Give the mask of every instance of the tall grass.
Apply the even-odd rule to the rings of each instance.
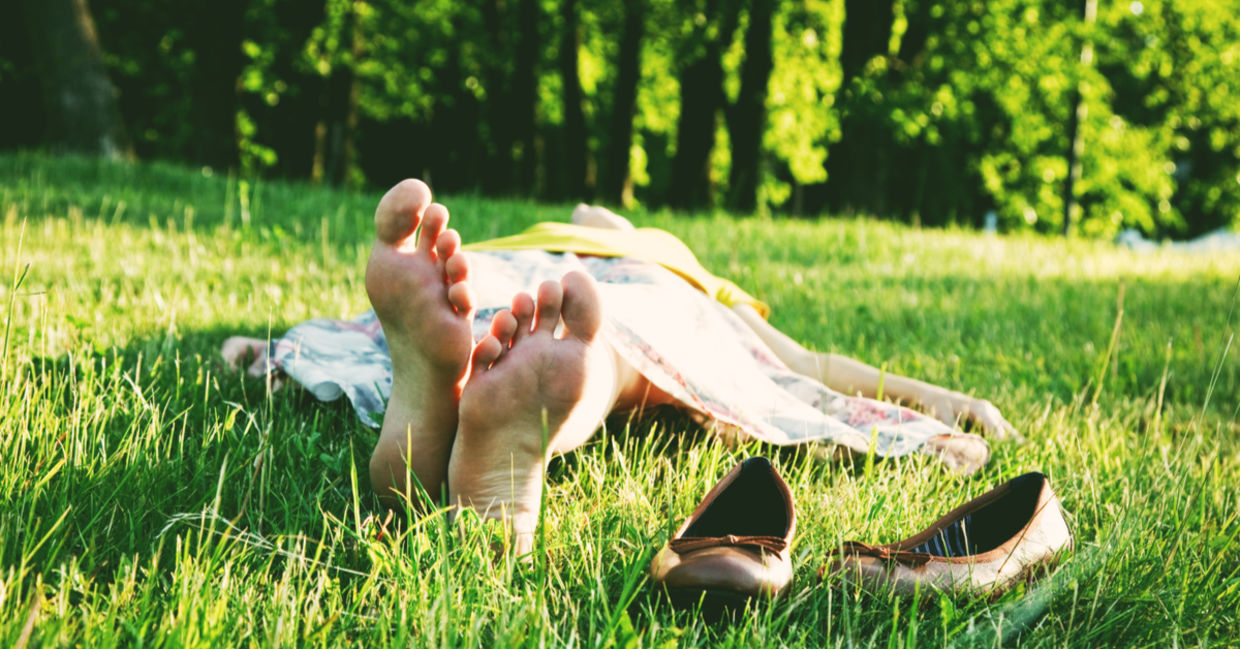
[[[924,458],[852,466],[753,444],[726,449],[677,419],[615,420],[583,450],[554,462],[548,473],[545,562],[496,561],[488,548],[501,531],[465,518],[456,529],[436,515],[387,514],[371,495],[364,468],[375,437],[343,403],[323,404],[292,390],[277,393],[224,367],[215,350],[227,335],[273,336],[310,316],[349,317],[367,307],[361,280],[378,192],[355,194],[274,182],[253,184],[172,165],[127,166],[26,154],[0,156],[0,310],[5,317],[0,400],[0,644],[7,646],[978,646],[1235,646],[1240,608],[1240,368],[1234,344],[1240,255],[1135,254],[1101,242],[919,230],[867,220],[784,221],[637,212],[633,219],[681,235],[710,266],[771,302],[775,324],[809,346],[847,354],[993,400],[1027,439],[995,443],[992,463],[965,479]],[[923,592],[912,598],[818,582],[815,572],[840,540],[891,541],[923,527],[949,507],[1030,468],[1049,473],[1069,512],[1078,550],[1052,577],[990,601]],[[652,554],[715,481],[741,457],[772,454],[797,498],[801,529],[793,547],[798,572],[789,597],[722,624],[666,608],[643,577]],[[563,220],[568,207],[444,196],[466,241],[511,232],[540,219]]]

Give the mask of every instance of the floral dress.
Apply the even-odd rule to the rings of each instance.
[[[726,440],[751,438],[778,445],[813,444],[826,456],[841,450],[884,457],[898,457],[921,452],[943,458],[954,468],[968,474],[984,464],[990,453],[983,438],[958,431],[931,417],[896,404],[837,393],[816,380],[791,371],[733,311],[658,264],[629,257],[602,257],[529,250],[470,251],[471,283],[477,295],[478,310],[473,324],[475,340],[487,335],[494,314],[509,307],[516,292],[535,293],[540,282],[560,279],[568,270],[584,270],[597,280],[604,312],[603,338],[653,385],[670,395],[682,408]],[[379,427],[392,384],[391,360],[384,334],[373,310],[352,320],[316,319],[298,325],[270,344],[269,363],[325,401],[347,396],[364,423]]]

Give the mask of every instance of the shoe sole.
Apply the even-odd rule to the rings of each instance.
[[[935,590],[943,593],[984,598],[992,603],[998,600],[1009,591],[1022,584],[1027,588],[1032,588],[1040,581],[1049,577],[1058,570],[1071,552],[1071,549],[1061,549],[1044,557],[1037,559],[1026,565],[1016,574],[1004,581],[985,584],[960,584],[957,588],[928,586],[923,582],[921,588]],[[894,588],[897,594],[910,595],[915,587],[912,582],[900,582],[876,576],[864,577],[858,582],[858,576],[853,573],[845,572],[837,575],[843,582],[856,586],[882,590]],[[820,583],[835,575],[830,564],[818,568],[817,576]]]

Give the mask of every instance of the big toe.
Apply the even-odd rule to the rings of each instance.
[[[563,294],[561,313],[566,330],[577,338],[587,341],[592,341],[601,328],[602,322],[601,302],[595,280],[587,274],[580,271],[571,271],[562,278]]]
[[[500,357],[504,350],[502,342],[493,335],[488,335],[481,340],[474,348],[471,359],[472,365],[471,375],[475,376],[487,370]]]
[[[375,213],[376,238],[386,243],[395,245],[403,241],[413,234],[427,208],[431,203],[431,191],[425,183],[416,179],[405,179],[389,190],[380,201]]]

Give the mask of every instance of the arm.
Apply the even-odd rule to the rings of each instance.
[[[887,373],[865,363],[837,354],[815,353],[805,348],[769,324],[757,311],[747,304],[738,304],[732,308],[740,317],[771,349],[793,371],[820,381],[830,388],[839,392],[875,398],[881,386],[883,397],[918,405],[929,414],[951,425],[955,425],[962,419],[971,420],[999,438],[1017,433],[991,402],[915,379]]]

